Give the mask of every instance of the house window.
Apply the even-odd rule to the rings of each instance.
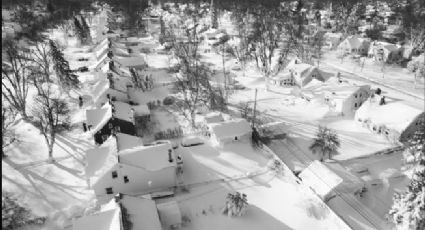
[[[387,131],[385,131],[385,135],[387,135],[388,137],[389,133],[388,131]]]
[[[102,136],[103,141],[106,141],[108,137],[109,136],[105,134],[103,135]]]
[[[118,126],[116,126],[115,129],[116,132],[120,132],[120,127]]]
[[[113,194],[113,190],[112,187],[108,187],[107,189],[106,187],[106,194]]]
[[[112,178],[114,178],[118,177],[117,171],[112,171]]]
[[[361,99],[362,95],[361,92],[359,96]]]
[[[110,122],[108,125],[109,129],[112,129],[113,127],[112,123]]]
[[[129,181],[128,176],[124,176],[124,183],[128,183]]]
[[[357,98],[357,94],[355,94],[354,97]]]
[[[356,104],[355,102],[354,107],[357,108],[357,103]]]

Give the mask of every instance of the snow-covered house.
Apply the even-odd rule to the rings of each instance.
[[[131,223],[132,229],[162,230],[162,228],[158,212],[155,201],[150,199],[120,194],[118,194],[107,203],[101,206],[100,210],[90,215],[84,216],[73,220],[72,223],[73,230],[126,230],[126,223]]]
[[[361,192],[365,186],[365,184],[360,178],[344,169],[343,167],[335,163],[323,163],[317,160],[315,160],[306,168],[299,174],[299,177],[305,185],[309,186],[320,198],[326,202],[333,198],[339,193],[357,194]]]
[[[115,65],[116,62],[116,66],[122,68],[126,68],[145,69],[147,66],[147,64],[144,57],[142,56],[134,56],[132,57],[114,57],[113,60]]]
[[[224,118],[221,112],[211,112],[207,114],[206,114],[204,118],[204,119],[207,124],[212,123],[216,123],[225,121],[224,120]]]
[[[292,87],[296,85],[295,79],[292,73],[290,72],[281,72],[276,75],[271,77],[267,79],[267,83],[269,86],[288,87]]]
[[[369,99],[359,108],[355,114],[355,120],[373,132],[383,135],[392,142],[404,142],[411,138],[415,131],[421,129],[421,121],[425,121],[425,112],[399,102],[391,102],[383,105],[379,105],[379,99]],[[378,97],[376,94],[374,98]]]
[[[363,38],[358,35],[353,35],[348,37],[338,45],[338,49],[340,53],[345,54],[349,53],[350,54],[354,54],[365,55],[368,53],[370,42],[367,38]]]
[[[123,45],[119,45],[119,43],[114,42],[110,39],[104,39],[101,43],[96,46],[93,51],[97,60],[103,59],[105,55],[113,56],[126,57],[130,57],[130,53],[129,53],[127,48]]]
[[[343,34],[341,33],[336,33],[328,32],[324,34],[325,44],[326,47],[330,49],[333,49],[337,47],[340,42],[341,42],[343,38]]]
[[[110,135],[115,132],[120,132],[125,133],[131,135],[135,135],[134,111],[130,105],[123,102],[116,101],[107,103],[101,108],[97,109],[86,110],[86,122],[88,129],[94,136],[95,143],[100,144],[107,140]]]
[[[211,123],[207,124],[211,139],[212,143],[218,145],[223,145],[227,143],[235,141],[250,140],[252,131],[250,124],[244,119],[236,119],[215,123]]]
[[[298,59],[294,59],[287,65],[286,69],[292,74],[293,80],[298,87],[303,87],[307,84],[313,79],[316,79],[323,82],[325,81],[324,77],[323,77],[318,68],[309,64],[303,63]]]
[[[127,102],[129,101],[128,92],[128,88],[132,88],[132,83],[130,79],[128,79],[121,77],[112,77],[107,80],[102,80],[98,82],[94,85],[94,88],[92,93],[93,95],[92,99],[95,106],[99,107],[103,106],[106,102],[111,101],[116,101]]]
[[[368,98],[370,93],[370,86],[368,85],[359,86],[345,85],[341,84],[340,86],[331,86],[323,88],[323,99],[325,104],[328,104],[331,110],[330,111],[339,115],[343,115],[344,116],[353,114]]]
[[[401,59],[402,57],[402,51],[399,47],[394,44],[379,41],[376,41],[372,42],[369,48],[368,55],[368,57],[372,58],[376,61],[382,62],[383,61],[387,63],[392,63],[397,61]]]
[[[176,174],[177,166],[176,157],[170,142],[149,146],[139,146],[116,152],[110,147],[104,154],[106,159],[102,165],[96,164],[89,165],[86,169],[92,172],[90,179],[90,184],[96,195],[99,198],[107,197],[115,193],[136,194],[140,195],[161,192],[172,192],[176,182]]]

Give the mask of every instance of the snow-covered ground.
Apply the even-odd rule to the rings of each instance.
[[[414,74],[409,72],[406,68],[403,68],[386,64],[382,73],[382,65],[374,62],[372,58],[366,58],[365,60],[363,70],[360,64],[353,59],[349,57],[344,58],[342,64],[340,59],[337,56],[337,51],[331,51],[324,54],[323,58],[322,63],[332,66],[332,67],[341,69],[341,70],[353,72],[368,79],[378,82],[385,85],[391,86],[405,92],[410,93],[419,97],[423,99],[425,94],[424,79],[420,79],[415,82]]]
[[[190,219],[190,223],[186,224],[182,229],[261,229],[311,229],[311,225],[318,229],[349,229],[327,206],[306,187],[297,183],[295,177],[286,167],[282,176],[276,176],[274,172],[268,171],[267,163],[271,160],[266,153],[253,149],[248,142],[226,144],[224,148],[217,149],[208,144],[190,147],[179,147],[176,153],[181,154],[184,162],[183,175],[184,184],[189,184],[187,192],[183,192],[172,198],[159,200],[165,202],[173,200],[178,202],[183,215]],[[236,191],[247,194],[249,205],[247,213],[241,217],[230,218],[221,213],[227,193],[233,193]],[[238,162],[237,166],[234,162]]]

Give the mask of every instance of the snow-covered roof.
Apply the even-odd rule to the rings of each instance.
[[[126,195],[122,195],[122,197],[119,202],[124,206],[126,210],[129,215],[129,219],[132,224],[132,229],[137,230],[162,230],[162,227],[159,218],[157,207],[155,201],[148,199]]]
[[[290,72],[284,72],[286,71],[278,73],[276,76],[271,77],[271,79],[276,80],[282,80],[291,79],[292,77],[292,73]]]
[[[150,146],[146,146],[136,147],[129,149],[124,150],[119,152],[120,160],[121,164],[131,165],[136,167],[143,168],[149,171],[157,171],[169,167],[176,167],[176,162],[172,154],[173,161],[169,163],[169,153],[170,149],[172,152],[172,147],[170,143],[161,144]]]
[[[117,146],[117,150],[120,151],[124,150],[129,149],[140,146],[143,146],[143,142],[142,138],[123,133],[116,133]],[[110,137],[114,138],[113,136]]]
[[[180,209],[177,202],[175,201],[169,201],[171,202],[162,203],[157,205],[157,207],[162,224],[166,227],[173,225],[179,224],[182,222],[182,218]]]
[[[85,173],[86,177],[90,178],[94,177],[98,177],[102,175],[110,169],[116,164],[118,163],[117,150],[117,142],[115,138],[111,136],[108,140],[103,143],[101,147],[97,147],[86,151],[86,162]]]
[[[361,107],[356,111],[356,119],[360,118],[363,120],[369,119],[371,122],[373,124],[381,126],[382,125],[388,128],[396,131],[402,133],[419,115],[424,113],[424,111],[411,107],[400,102],[394,102],[383,105],[378,105],[379,101],[375,102],[370,102],[369,100],[364,102]]]
[[[212,123],[223,122],[224,120],[224,119],[221,113],[219,112],[211,112],[207,114],[206,114],[204,118],[207,124],[208,123]]]
[[[133,57],[121,57],[123,58],[114,57],[113,60],[117,62],[123,67],[140,67],[145,66],[147,65],[144,57],[142,56],[137,56]]]
[[[114,117],[122,120],[127,121],[134,123],[134,112],[131,106],[127,103],[118,101],[113,101],[115,102],[111,102],[114,109],[113,115]]]
[[[244,119],[234,119],[236,120],[232,120],[216,123],[214,123],[208,124],[212,131],[218,139],[229,137],[233,138],[235,136],[241,136],[251,132],[252,130],[250,124]]]
[[[313,190],[321,197],[324,198],[329,194],[339,185],[343,182],[343,179],[336,174],[322,163],[316,160],[315,160],[306,168],[302,171],[299,175],[304,184],[308,185]]]
[[[150,111],[147,105],[146,104],[142,104],[140,105],[136,105],[132,106],[132,107],[135,112],[135,116],[141,116],[150,115]]]
[[[97,133],[109,120],[112,116],[112,111],[108,102],[102,107],[103,108],[86,110],[86,121],[88,126],[92,126],[89,131],[93,133],[93,134]]]
[[[121,213],[119,208],[117,208],[110,210],[101,212],[86,216],[73,220],[73,230],[94,230],[92,229],[101,230],[119,230],[121,229],[121,225],[120,221],[121,217],[120,213]]]

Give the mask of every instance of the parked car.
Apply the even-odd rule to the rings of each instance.
[[[204,142],[201,138],[194,136],[189,136],[191,137],[186,137],[182,139],[181,144],[184,147],[189,147],[193,146],[200,145],[204,144]]]

